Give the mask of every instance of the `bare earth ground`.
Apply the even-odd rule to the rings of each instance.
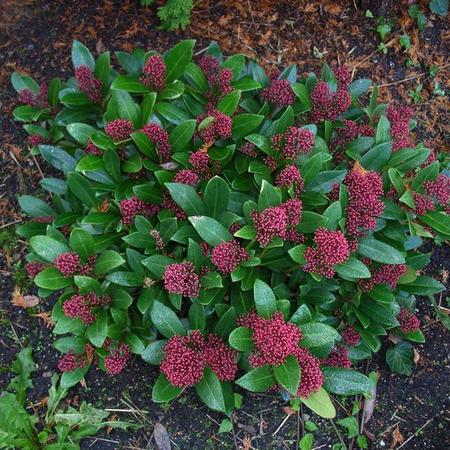
[[[447,98],[432,94],[436,81],[448,89],[448,49],[449,33],[446,19],[429,15],[426,29],[420,35],[413,20],[406,13],[400,16],[392,34],[387,40],[389,50],[386,56],[377,50],[379,42],[373,19],[365,19],[363,10],[355,8],[357,1],[200,1],[192,16],[192,25],[184,31],[166,33],[157,29],[156,7],[139,8],[137,0],[116,1],[2,0],[0,12],[0,117],[2,131],[0,139],[0,389],[8,383],[7,368],[21,346],[32,345],[38,367],[30,400],[37,402],[47,394],[51,374],[56,368],[58,353],[53,349],[51,331],[32,313],[51,311],[51,300],[45,300],[31,313],[11,305],[13,288],[26,285],[20,268],[25,245],[14,237],[14,226],[23,220],[17,209],[16,196],[36,191],[39,175],[35,161],[27,154],[23,130],[10,118],[16,99],[8,78],[13,70],[21,70],[44,82],[57,75],[63,79],[71,75],[70,48],[73,39],[81,40],[98,54],[105,50],[130,50],[136,47],[154,48],[164,51],[180,39],[195,37],[200,50],[212,40],[218,41],[225,53],[240,53],[259,58],[264,65],[273,66],[296,62],[303,73],[319,69],[324,62],[344,62],[354,69],[356,77],[367,76],[376,81],[385,100],[402,98],[409,103],[408,92],[422,82],[422,100],[413,105],[418,122],[417,135],[432,148],[446,150],[449,130]],[[363,370],[377,370],[380,376],[374,414],[366,427],[373,448],[433,449],[444,450],[450,448],[449,425],[450,335],[436,319],[426,299],[419,299],[420,314],[427,342],[416,347],[420,356],[412,376],[407,378],[389,373],[384,360],[384,350]],[[83,444],[85,449],[155,448],[151,438],[154,423],[160,422],[167,428],[174,448],[183,450],[224,449],[236,448],[232,434],[217,434],[221,416],[206,409],[192,393],[188,392],[166,408],[151,403],[151,387],[156,377],[156,370],[136,358],[124,377],[110,378],[94,368],[86,378],[87,389],[74,388],[68,396],[73,403],[87,400],[99,407],[146,411],[143,415],[121,414],[120,419],[142,420],[144,428],[136,433],[114,432],[97,439],[86,439]],[[296,414],[290,416],[274,436],[286,416],[285,405],[278,396],[245,393],[243,406],[234,417],[237,447],[262,450],[295,449],[303,427]],[[434,248],[432,263],[426,271],[445,282],[450,268],[448,245]],[[339,440],[330,422],[318,420],[316,416],[309,418],[319,425],[320,431],[314,433],[316,448],[328,448]],[[408,55],[399,48],[398,37],[405,33],[410,34],[412,47]],[[337,406],[343,418],[351,408],[351,400]],[[428,75],[430,65],[440,66],[441,70],[433,81]],[[408,56],[416,63],[414,67],[406,68],[405,61]],[[405,443],[395,442],[397,427]],[[40,162],[45,173],[49,170]]]

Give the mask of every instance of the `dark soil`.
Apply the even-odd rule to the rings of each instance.
[[[211,40],[218,40],[226,54],[239,52],[258,57],[267,66],[297,62],[301,72],[316,70],[326,61],[332,64],[338,59],[354,68],[358,76],[368,76],[381,84],[396,83],[379,89],[384,100],[403,97],[419,83],[423,83],[423,101],[413,107],[418,118],[418,135],[435,148],[443,149],[449,128],[444,116],[448,106],[445,98],[432,95],[435,81],[423,75],[400,83],[396,81],[426,73],[431,63],[443,67],[446,62],[446,19],[430,16],[426,30],[419,36],[413,21],[403,14],[395,31],[398,35],[408,32],[412,37],[411,57],[418,66],[406,69],[404,55],[395,40],[386,55],[376,51],[379,41],[374,29],[374,22],[364,18],[364,11],[354,9],[353,2],[311,2],[229,1],[217,2],[201,1],[193,14],[191,27],[184,31],[170,33],[157,30],[156,7],[139,8],[137,0],[101,1],[84,0],[69,2],[61,0],[25,1],[3,0],[0,15],[0,106],[2,111],[0,143],[0,291],[0,388],[5,388],[10,376],[6,369],[22,346],[32,345],[37,366],[29,401],[36,402],[47,395],[51,373],[55,371],[58,355],[52,344],[52,333],[34,313],[12,306],[11,297],[15,285],[26,286],[20,267],[25,244],[14,237],[14,226],[23,219],[17,211],[16,196],[37,191],[39,177],[36,162],[26,153],[22,128],[10,118],[16,95],[8,82],[11,71],[21,70],[44,82],[55,76],[65,78],[71,75],[70,48],[73,39],[81,40],[97,53],[105,50],[130,50],[139,46],[163,51],[182,38],[196,37],[198,49],[204,48]],[[384,357],[388,342],[367,369],[379,372],[377,399],[373,416],[366,426],[369,436],[374,437],[370,448],[390,448],[396,426],[405,440],[413,436],[402,448],[406,450],[423,448],[443,450],[450,448],[449,427],[449,365],[450,335],[436,318],[427,298],[417,300],[427,342],[416,347],[420,357],[410,378],[389,373]],[[174,449],[191,450],[236,448],[232,434],[218,434],[219,424],[223,417],[206,409],[192,392],[187,392],[166,408],[151,403],[151,387],[157,375],[156,369],[135,358],[124,376],[113,378],[94,368],[86,377],[87,388],[76,387],[69,392],[71,402],[89,401],[98,407],[146,411],[145,415],[126,413],[112,413],[124,420],[144,420],[142,431],[124,432],[114,431],[109,435],[100,435],[103,440],[87,439],[83,443],[85,449],[153,448],[152,433],[154,423],[159,422],[168,429]],[[257,395],[243,392],[243,406],[234,416],[237,445],[241,448],[268,449],[297,449],[298,430],[303,430],[294,413],[277,432],[273,435],[286,417],[285,404],[277,395]],[[449,268],[449,246],[433,247],[433,258],[427,272],[446,282]],[[314,434],[316,448],[329,448],[339,440],[330,422],[313,416],[309,418],[320,426]],[[44,299],[38,307],[40,312],[51,310],[53,301]],[[337,408],[343,418],[351,408],[350,399]],[[446,72],[443,68],[437,78],[445,87]],[[323,53],[323,59],[314,57],[314,48]]]

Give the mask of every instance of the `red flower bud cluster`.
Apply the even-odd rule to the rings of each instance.
[[[169,133],[156,123],[149,123],[144,126],[141,131],[146,134],[150,141],[154,143],[161,158],[164,163],[170,160],[171,152],[172,148],[169,142]]]
[[[334,71],[335,76],[338,82],[339,88],[343,88],[347,89],[351,81],[351,71],[344,65],[339,65]]]
[[[360,336],[358,332],[351,326],[346,326],[341,333],[341,335],[343,342],[347,345],[352,346],[356,346],[360,340]]]
[[[110,348],[109,355],[106,356],[104,360],[106,371],[109,375],[116,375],[122,372],[129,360],[131,356],[131,351],[129,345],[122,343],[120,343],[113,349]]]
[[[350,360],[347,348],[340,346],[336,346],[324,360],[320,363],[325,366],[344,368],[351,368],[352,364],[351,360]]]
[[[417,316],[416,316],[405,308],[402,308],[397,318],[400,325],[400,329],[403,333],[414,332],[420,329],[420,321]]]
[[[256,232],[256,239],[263,248],[270,243],[276,236],[286,239],[291,228],[299,224],[301,219],[302,205],[301,201],[298,199],[291,199],[275,207],[271,207],[267,208],[261,212],[256,211],[252,211],[250,215],[253,221]]]
[[[324,377],[320,367],[320,361],[305,348],[298,347],[295,352],[295,354],[300,366],[301,374],[300,385],[297,394],[300,397],[306,397],[320,389],[324,381]]]
[[[333,278],[335,271],[334,266],[344,262],[348,259],[350,254],[348,242],[343,233],[339,231],[333,231],[322,228],[318,228],[314,235],[314,241],[317,248],[309,247],[304,252],[306,263],[303,269],[304,271],[318,274],[328,278]]]
[[[413,196],[415,205],[415,211],[417,215],[423,215],[427,213],[429,211],[433,211],[435,208],[434,202],[429,198],[426,196],[416,192],[413,192]]]
[[[166,191],[163,195],[163,200],[161,206],[163,209],[167,209],[175,214],[176,218],[180,220],[182,220],[186,219],[186,215],[182,208],[171,198],[170,194]]]
[[[62,372],[70,372],[76,369],[81,367],[85,367],[86,362],[86,358],[80,358],[77,354],[76,356],[73,352],[69,352],[62,356],[57,365],[58,369]]]
[[[393,152],[400,149],[410,147],[409,132],[409,123],[413,112],[411,108],[406,106],[393,105],[388,107],[386,115],[390,123],[390,130],[393,141]]]
[[[167,291],[171,293],[181,294],[186,297],[198,297],[201,285],[199,275],[196,274],[194,265],[189,260],[184,262],[171,264],[166,267],[163,278],[164,280],[164,286]]]
[[[267,364],[274,365],[279,365],[283,364],[288,356],[296,354],[302,335],[301,331],[295,323],[286,322],[282,313],[277,311],[270,319],[265,319],[259,316],[255,312],[251,312],[239,318],[237,322],[239,326],[250,328],[253,332],[252,338],[254,346],[254,352],[250,355],[249,360],[252,367],[259,367]]]
[[[75,69],[75,78],[79,87],[81,91],[83,91],[90,100],[95,103],[100,103],[102,100],[102,82],[94,77],[93,71],[89,67],[85,65],[81,65]]]
[[[102,150],[97,147],[92,141],[89,141],[86,146],[84,150],[87,154],[96,155],[96,156],[100,156],[103,154]]]
[[[181,169],[175,176],[173,180],[176,183],[181,183],[193,186],[197,186],[200,180],[199,175],[198,177],[197,173],[192,170],[188,169]]]
[[[91,255],[88,259],[86,263],[82,263],[79,265],[78,272],[79,275],[90,276],[94,273],[94,268],[96,260],[96,255]]]
[[[425,181],[424,184],[425,189],[428,194],[429,195],[437,199],[438,203],[443,206],[445,206],[449,203],[450,199],[450,177],[445,174],[441,174],[433,181]]]
[[[199,66],[205,75],[210,85],[214,85],[217,77],[217,75],[220,69],[220,65],[217,59],[210,55],[206,55],[201,58],[199,62]]]
[[[221,243],[212,249],[211,260],[220,272],[226,274],[233,272],[239,265],[241,263],[248,260],[250,256],[246,250],[235,240],[230,241]]]
[[[267,87],[262,90],[261,95],[261,99],[270,103],[278,106],[285,107],[291,105],[295,102],[295,95],[288,80],[283,79],[279,80],[272,80],[271,84]]]
[[[160,91],[164,89],[166,85],[166,66],[163,59],[160,55],[151,55],[147,60],[144,65],[143,70],[143,74],[139,80],[146,86],[156,91]]]
[[[320,122],[324,120],[334,121],[343,113],[348,109],[351,104],[351,97],[346,88],[339,88],[335,93],[331,92],[329,87],[326,82],[321,81],[314,87],[311,93],[312,111],[312,122]]]
[[[348,234],[355,237],[364,235],[363,230],[369,230],[376,228],[376,220],[383,212],[384,208],[384,204],[381,199],[383,195],[383,185],[381,177],[378,173],[364,170],[357,161],[354,166],[352,171],[345,176],[344,183],[348,189],[347,223],[346,225]]]
[[[233,91],[231,84],[233,78],[233,74],[231,70],[232,69],[225,68],[227,69],[222,69],[219,74],[217,80],[217,85],[219,92],[221,95],[225,95]]]
[[[387,264],[383,265],[371,272],[371,279],[362,279],[358,282],[359,286],[363,292],[368,292],[372,290],[375,285],[382,284],[388,284],[392,289],[396,288],[399,278],[406,273],[406,266],[402,264],[396,265],[391,265]]]
[[[310,152],[314,145],[314,133],[308,129],[291,126],[282,134],[277,134],[272,137],[272,146],[274,150],[280,152],[285,159],[294,160],[301,154]]]
[[[298,168],[294,165],[288,165],[278,174],[275,180],[275,184],[279,187],[283,187],[287,188],[293,185],[296,197],[300,196],[304,189],[304,181]]]
[[[30,262],[26,264],[25,269],[27,273],[30,278],[34,278],[42,271],[46,268],[46,264],[39,262]]]
[[[55,267],[62,273],[64,277],[69,277],[74,275],[78,270],[81,262],[79,257],[77,253],[71,252],[66,252],[57,256],[55,260]]]
[[[219,95],[225,95],[229,93],[233,90],[231,84],[233,76],[232,70],[227,68],[221,69],[218,61],[215,57],[208,55],[201,57],[199,62],[199,66],[205,75],[208,81],[210,88],[218,91]]]
[[[119,207],[121,212],[123,225],[124,224],[128,225],[132,223],[137,215],[141,215],[147,217],[152,217],[158,213],[160,208],[159,205],[148,203],[141,200],[135,196],[134,196],[129,199],[124,199],[119,202]]]
[[[201,115],[197,118],[197,125],[200,125],[204,119],[208,118],[212,118],[212,121],[203,128],[198,130],[198,134],[204,141],[208,143],[213,142],[218,139],[225,139],[231,136],[232,130],[232,121],[230,117],[220,111],[212,108],[205,113]]]
[[[333,138],[331,142],[331,146],[334,153],[335,158],[337,162],[341,162],[345,157],[344,149],[346,145],[361,136],[367,136],[369,137],[374,136],[375,132],[373,128],[366,124],[360,124],[354,121],[350,120],[343,120],[344,127],[336,129],[336,134]]]
[[[130,120],[122,119],[116,119],[106,124],[105,128],[105,132],[115,141],[120,141],[128,138],[133,131],[133,125]]]
[[[255,158],[258,154],[256,147],[253,143],[247,141],[237,149],[245,155]]]
[[[195,172],[201,176],[207,178],[210,174],[210,163],[211,161],[207,152],[199,150],[192,153],[189,158],[189,162],[192,166]]]
[[[92,312],[92,308],[89,303],[88,298],[79,294],[74,294],[70,299],[66,300],[63,304],[63,309],[64,313],[67,317],[74,318],[80,318],[82,322],[86,325],[88,325],[92,323],[96,320],[96,316]]]
[[[164,248],[164,243],[162,238],[160,232],[154,229],[152,231],[151,229],[150,235],[155,239],[156,247],[157,250],[162,251]]]
[[[211,334],[206,337],[198,330],[194,330],[187,336],[176,335],[169,339],[163,348],[164,356],[160,366],[161,372],[165,375],[172,385],[185,388],[194,385],[200,381],[203,375],[204,370],[208,365],[221,381],[230,381],[234,380],[237,369],[236,358],[237,354],[233,349],[229,348],[221,338],[214,334]]]
[[[277,168],[277,162],[274,158],[270,156],[267,156],[263,158],[263,161],[270,170],[272,172],[276,170]]]
[[[33,93],[30,89],[24,89],[19,91],[18,96],[19,101],[24,104],[35,107],[41,108],[45,108],[49,106],[47,98],[48,90],[47,86],[43,83],[41,83],[38,94]]]
[[[29,135],[27,139],[28,142],[31,147],[37,146],[46,142],[45,138],[43,136],[37,135]]]

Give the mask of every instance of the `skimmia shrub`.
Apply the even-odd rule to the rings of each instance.
[[[153,383],[153,400],[167,403],[185,389],[193,386],[208,407],[230,414],[233,408],[233,384],[255,392],[279,391],[286,396],[298,396],[305,405],[327,418],[335,415],[329,393],[347,395],[370,391],[371,381],[357,370],[359,363],[380,349],[383,335],[396,335],[398,344],[388,350],[388,362],[393,369],[406,374],[412,365],[412,342],[424,341],[415,312],[415,295],[433,296],[444,288],[433,278],[419,274],[431,257],[419,250],[426,238],[440,243],[449,238],[449,180],[443,155],[413,141],[411,111],[397,104],[377,104],[377,88],[367,79],[353,81],[345,67],[324,67],[321,75],[298,76],[295,64],[269,77],[261,66],[240,54],[224,58],[216,44],[212,44],[197,58],[193,58],[194,40],[183,41],[163,55],[153,51],[116,52],[113,66],[107,51],[95,60],[87,48],[77,41],[73,46],[74,78],[64,81],[53,79],[47,87],[18,72],[11,77],[22,104],[13,112],[30,136],[30,151],[59,171],[60,176],[41,179],[48,202],[34,196],[20,196],[19,203],[31,220],[17,229],[30,243],[27,270],[44,298],[59,292],[53,307],[55,346],[63,355],[59,364],[63,387],[78,383],[94,363],[114,377],[124,371],[134,354],[160,367],[161,375]]]

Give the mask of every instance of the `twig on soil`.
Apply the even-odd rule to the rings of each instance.
[[[331,422],[334,429],[341,443],[343,444],[344,448],[346,448],[345,442],[344,441],[342,437],[333,420],[331,418],[330,421]]]
[[[23,221],[20,219],[17,220],[12,222],[10,222],[6,224],[0,225],[0,229],[6,228],[12,225],[19,223],[20,223]]]
[[[287,414],[286,416],[281,423],[274,433],[273,432],[272,436],[275,436],[281,429],[287,421],[292,414]]]
[[[92,436],[88,436],[85,438],[89,439],[93,439],[92,443],[88,446],[90,447],[96,443],[98,441],[102,441],[116,444],[120,444],[120,442],[118,441],[102,438]]]
[[[408,77],[401,80],[397,80],[397,81],[385,84],[378,85],[379,88],[384,87],[392,86],[394,85],[401,84],[401,83],[415,79],[428,75],[428,72],[425,72],[414,76]],[[446,65],[438,67],[439,70],[448,67],[450,64],[446,64]]]
[[[41,176],[41,178],[44,178],[45,176],[38,162],[33,153],[30,152],[35,163]]]
[[[416,430],[408,439],[404,441],[402,445],[399,446],[397,450],[399,450],[404,446],[417,435],[417,433],[421,431],[433,421],[435,416],[432,417],[432,418],[428,420],[425,424]]]

